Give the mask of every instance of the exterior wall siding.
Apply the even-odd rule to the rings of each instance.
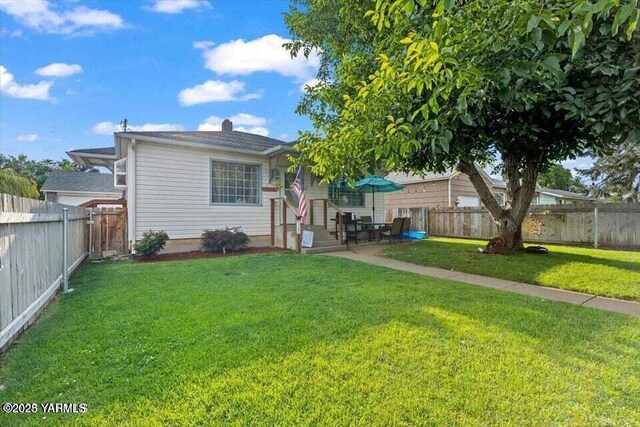
[[[261,165],[261,187],[273,187],[274,183],[269,183],[269,160],[263,157],[244,154],[227,153],[214,150],[156,144],[138,140],[136,144],[135,211],[135,225],[136,239],[140,238],[143,232],[150,230],[165,230],[171,239],[198,239],[203,230],[238,226],[250,236],[269,236],[271,231],[270,214],[270,199],[282,197],[284,189],[274,192],[261,191],[261,205],[234,205],[210,204],[210,163],[212,159]],[[305,189],[307,200],[328,198],[328,187],[316,180],[314,184],[308,171],[305,175]],[[372,196],[368,193],[365,197],[365,206],[356,208],[346,207],[340,209],[352,212],[359,216],[371,214]],[[381,222],[384,218],[385,204],[385,193],[376,194],[376,219]],[[314,224],[321,225],[323,221],[323,204],[315,201]],[[282,202],[277,202],[276,207],[276,225],[280,225],[282,216]],[[289,210],[287,214],[287,223],[295,223],[294,213]],[[335,210],[329,207],[328,218],[335,218]]]
[[[175,146],[160,145],[140,140],[136,141],[135,216],[136,239],[140,238],[143,232],[150,230],[164,230],[173,239],[199,238],[203,230],[239,226],[250,236],[270,234],[270,204],[269,199],[278,193],[261,192],[261,201],[259,205],[232,205],[210,204],[210,163],[212,159],[257,164],[261,165],[261,187],[269,185],[269,168],[268,159],[257,156],[219,152],[212,150]]]
[[[111,199],[115,200],[119,199],[119,195],[114,195],[111,193],[87,193],[83,195],[71,194],[66,194],[62,192],[58,192],[56,202],[62,204],[77,206],[83,203],[96,199]]]

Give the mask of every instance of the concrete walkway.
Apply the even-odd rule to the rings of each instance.
[[[457,281],[475,285],[537,297],[549,300],[558,301],[619,313],[640,317],[640,303],[597,296],[589,294],[563,290],[477,275],[418,265],[382,257],[377,254],[380,248],[363,246],[352,251],[332,252],[326,253],[322,255],[339,257],[412,273]]]

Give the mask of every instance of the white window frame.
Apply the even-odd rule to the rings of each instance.
[[[127,188],[127,158],[125,157],[114,162],[114,168],[113,172],[114,180],[114,187],[119,188]],[[124,176],[124,184],[118,184],[118,176]],[[121,165],[124,165],[124,171],[117,171]]]
[[[214,158],[210,158],[209,165],[209,205],[232,206],[262,206],[262,164],[256,163]],[[213,201],[213,179],[214,163],[230,164],[234,164],[246,166],[256,167],[256,181],[257,199],[256,203],[225,202]]]

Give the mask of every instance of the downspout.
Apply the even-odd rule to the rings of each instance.
[[[453,175],[451,175],[448,179],[448,205],[451,209],[452,205],[452,181]]]
[[[136,231],[135,229],[136,221],[136,153],[135,149],[136,143],[136,139],[131,139],[128,146],[127,191],[128,228],[128,234],[131,253],[135,253],[134,246],[136,239]]]

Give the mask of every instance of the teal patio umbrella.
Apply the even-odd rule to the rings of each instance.
[[[356,182],[355,187],[360,191],[371,192],[373,201],[372,206],[372,221],[375,221],[375,192],[392,192],[402,190],[404,185],[395,183],[391,181],[376,175],[371,175]]]

